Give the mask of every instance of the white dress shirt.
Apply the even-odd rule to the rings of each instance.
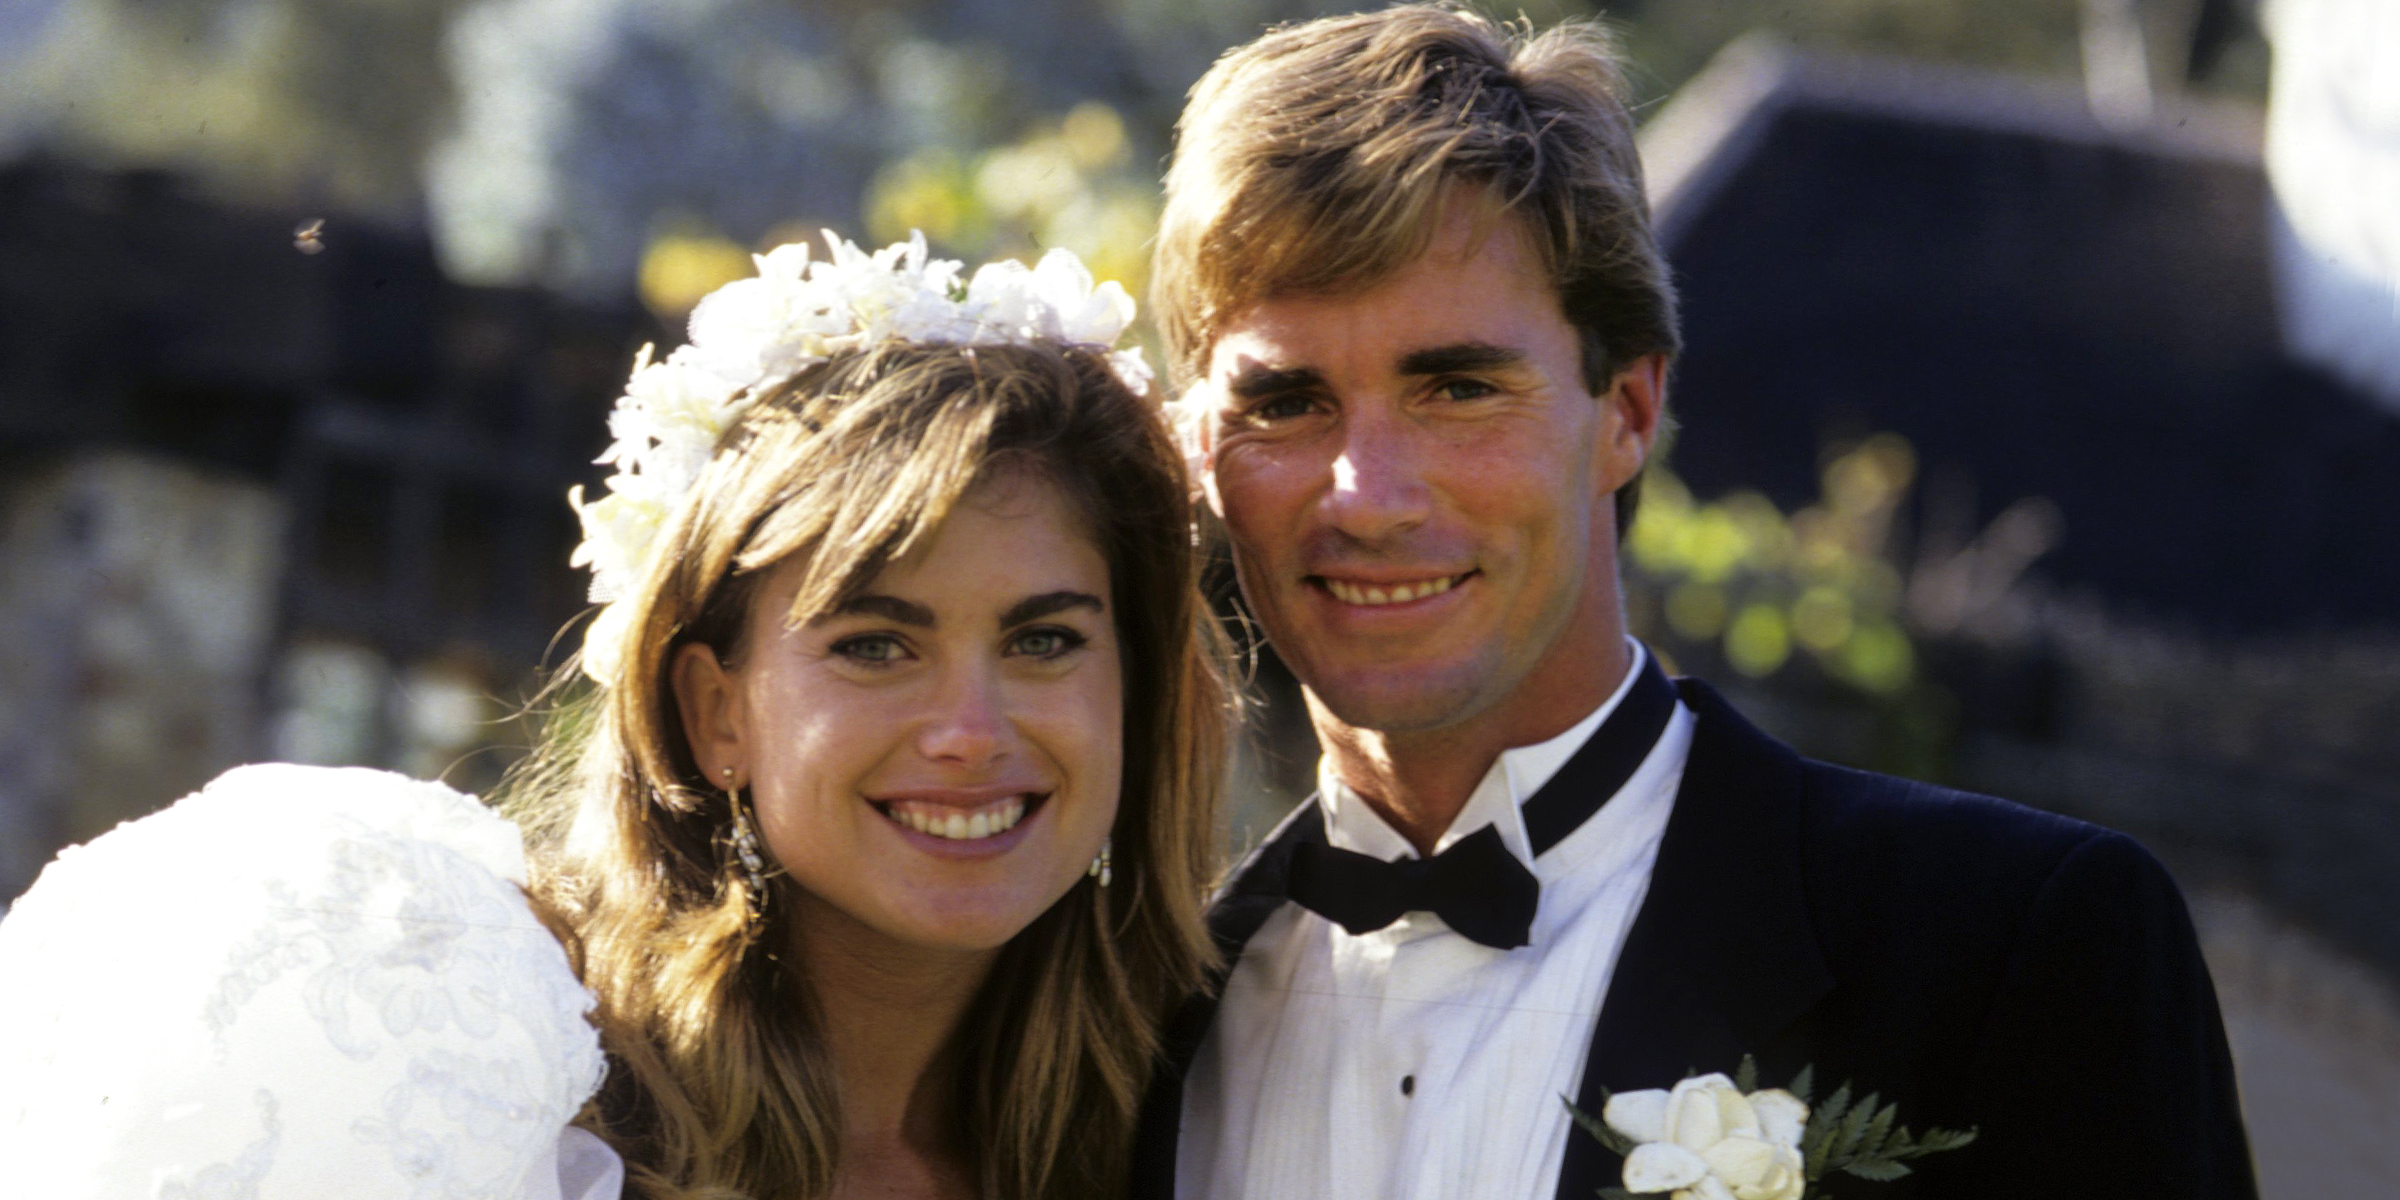
[[[1489,824],[1537,877],[1542,891],[1527,946],[1503,951],[1472,942],[1431,913],[1411,913],[1384,929],[1357,936],[1294,903],[1280,907],[1248,942],[1185,1084],[1175,1193],[1182,1200],[1451,1200],[1463,1197],[1544,1200],[1554,1194],[1570,1122],[1560,1096],[1576,1095],[1603,998],[1627,930],[1644,896],[1690,747],[1694,717],[1681,703],[1633,776],[1596,813],[1537,860],[1532,854],[1520,807],[1581,748],[1630,689],[1646,654],[1638,646],[1626,678],[1599,708],[1556,739],[1503,752],[1435,847],[1437,852]],[[1319,798],[1329,844],[1387,860],[1415,854],[1409,843],[1321,765]]]

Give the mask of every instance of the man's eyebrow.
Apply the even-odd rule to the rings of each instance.
[[[1019,601],[1002,614],[999,624],[1004,629],[1070,609],[1080,608],[1103,613],[1106,607],[1100,598],[1091,594],[1072,590],[1059,590],[1031,596]]]
[[[1405,376],[1426,376],[1496,370],[1518,366],[1526,360],[1521,351],[1509,347],[1483,342],[1465,342],[1413,351],[1400,358],[1399,373]]]
[[[836,606],[827,616],[865,615],[881,617],[901,624],[923,628],[932,628],[937,623],[933,612],[929,607],[891,596],[873,593],[856,596]]]
[[[1236,398],[1247,400],[1318,387],[1322,384],[1322,374],[1312,367],[1273,368],[1253,361],[1242,365],[1225,384],[1226,391]]]

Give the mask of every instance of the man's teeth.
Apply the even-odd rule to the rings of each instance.
[[[1323,580],[1327,590],[1342,602],[1355,605],[1376,606],[1404,603],[1450,590],[1466,576],[1456,575],[1396,585],[1363,585],[1330,578]]]
[[[964,810],[951,806],[905,801],[892,802],[886,811],[893,820],[920,832],[952,840],[977,840],[1007,831],[1020,823],[1026,811],[1026,800],[1020,796],[970,810]]]

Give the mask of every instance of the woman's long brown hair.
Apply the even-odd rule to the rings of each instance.
[[[960,1030],[959,1128],[986,1195],[1001,1200],[1089,1197],[1117,1192],[1165,1010],[1198,983],[1213,954],[1199,916],[1210,869],[1228,708],[1216,628],[1199,600],[1184,461],[1155,407],[1124,387],[1098,351],[1056,345],[957,347],[897,343],[842,355],[761,397],[728,433],[633,595],[620,684],[560,708],[543,747],[503,794],[534,846],[534,895],[570,932],[611,1062],[610,1081],[581,1120],[626,1157],[633,1191],[654,1200],[820,1197],[831,1189],[842,1142],[842,1116],[804,961],[771,893],[753,920],[751,891],[729,846],[729,799],[697,771],[667,679],[670,659],[687,642],[735,652],[761,575],[786,560],[808,564],[789,622],[825,614],[931,536],[965,493],[997,471],[1032,471],[1070,497],[1109,564],[1125,677],[1123,794],[1113,829],[1113,883],[1084,879],[1005,946]]]

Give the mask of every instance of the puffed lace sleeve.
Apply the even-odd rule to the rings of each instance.
[[[0,1192],[56,1200],[325,1200],[615,1200],[623,1167],[600,1140],[566,1125],[599,1084],[605,1064],[587,1015],[592,1003],[558,942],[534,917],[519,889],[526,867],[517,829],[469,798],[443,787],[381,772],[279,765],[238,768],[173,806],[62,853],[0,922]]]

